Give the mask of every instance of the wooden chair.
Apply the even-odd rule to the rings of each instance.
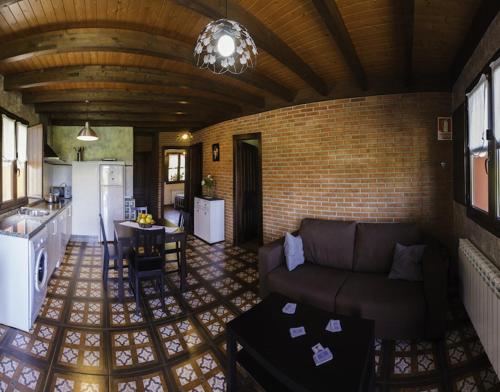
[[[163,268],[165,261],[165,231],[163,228],[156,230],[145,230],[137,229],[134,233],[134,248],[129,257],[129,281],[135,295],[137,310],[140,308],[140,281],[145,279],[154,280],[157,286],[159,286],[162,304],[165,305],[164,278],[164,272]]]
[[[181,252],[181,244],[177,241],[173,247],[172,244],[166,244],[166,263],[173,262],[177,262],[178,269],[172,270],[168,271],[168,273],[180,272]],[[178,227],[185,230],[189,227],[190,217],[190,213],[182,210],[179,212]],[[167,259],[169,254],[176,254],[176,260]]]
[[[100,226],[103,243],[104,250],[103,255],[103,266],[102,277],[104,288],[107,291],[107,285],[108,279],[109,269],[117,270],[117,265],[118,255],[117,248],[115,242],[113,242],[113,252],[110,252],[109,245],[107,240],[105,231],[104,224],[101,214],[99,214]],[[113,260],[113,267],[109,265],[110,260]],[[124,264],[124,268],[128,268],[128,266]]]

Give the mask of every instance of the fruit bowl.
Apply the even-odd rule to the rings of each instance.
[[[153,223],[138,223],[139,227],[144,228],[151,228],[153,225]]]

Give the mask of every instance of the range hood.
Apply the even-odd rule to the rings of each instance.
[[[46,143],[45,142],[44,149],[44,159],[45,161],[56,162],[63,162],[63,161],[51,147]]]

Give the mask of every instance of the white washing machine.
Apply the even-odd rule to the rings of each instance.
[[[43,303],[47,292],[47,283],[49,279],[49,271],[47,250],[48,231],[45,227],[30,239],[19,237],[2,235],[0,242],[0,323],[9,326],[25,331],[29,331],[36,319]]]
[[[30,278],[31,282],[29,283],[30,293],[30,308],[29,312],[30,316],[29,323],[30,327],[35,321],[46,296],[47,292],[47,285],[49,278],[48,249],[48,230],[44,227],[41,231],[34,236],[29,242],[29,250]]]

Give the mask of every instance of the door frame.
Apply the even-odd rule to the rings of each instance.
[[[158,196],[157,189],[154,185],[154,179],[159,177],[158,164],[158,158],[157,154],[158,148],[158,134],[157,132],[141,130],[136,130],[134,127],[133,132],[133,158],[135,154],[135,136],[152,136],[152,152],[151,150],[152,158],[153,171],[152,178],[152,185],[150,197],[151,208],[152,210],[151,212],[154,216],[158,210],[154,208],[157,207],[156,200]],[[133,187],[132,192],[135,200],[134,188],[135,184],[133,181]],[[133,160],[132,167],[134,167],[135,161]],[[134,171],[133,177],[135,174],[135,169]]]
[[[238,134],[233,136],[233,241],[234,245],[239,245],[239,235],[238,231],[239,223],[239,216],[237,213],[240,204],[237,195],[238,182],[239,176],[237,163],[239,158],[239,142],[245,140],[258,139],[258,162],[259,180],[258,184],[259,210],[259,222],[258,237],[259,245],[263,245],[263,205],[262,172],[262,132],[254,132],[256,133]]]
[[[165,183],[164,179],[165,175],[164,170],[165,166],[164,161],[164,155],[166,150],[183,150],[186,152],[185,161],[185,171],[184,190],[184,194],[186,194],[186,179],[188,178],[187,173],[189,169],[187,164],[188,160],[188,153],[190,155],[189,146],[167,146],[163,145],[161,149],[161,169],[158,173],[159,179],[161,186],[161,198],[160,202],[161,208],[161,219],[164,219],[164,191]]]

